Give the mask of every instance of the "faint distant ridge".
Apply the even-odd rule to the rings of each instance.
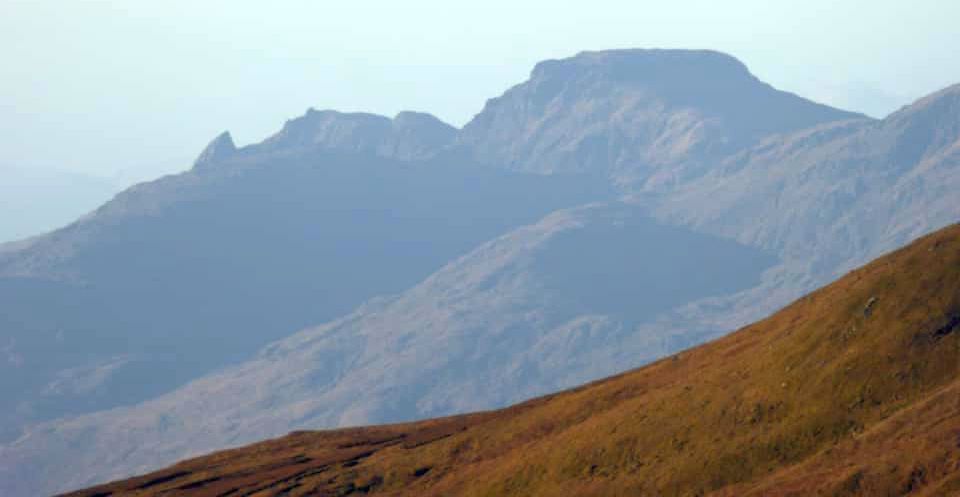
[[[241,158],[247,161],[260,154],[326,151],[369,154],[402,161],[427,160],[446,150],[456,149],[461,155],[495,167],[538,173],[587,172],[609,177],[620,184],[658,188],[701,175],[715,160],[752,145],[773,134],[786,133],[827,122],[870,119],[864,115],[843,111],[774,89],[751,74],[744,64],[728,54],[707,50],[624,49],[620,50],[582,52],[571,58],[542,61],[534,67],[528,80],[487,101],[485,108],[460,130],[427,113],[405,111],[392,118],[371,113],[308,109],[304,115],[288,120],[280,131],[260,143],[237,150],[227,132],[217,137],[197,159],[197,168]]]
[[[630,49],[580,53],[574,57],[541,62],[534,67],[529,80],[488,101],[483,110],[461,132],[460,143],[482,161],[534,172],[593,171],[607,174],[622,183],[672,184],[681,179],[701,173],[706,162],[750,145],[771,134],[789,132],[826,122],[850,119],[869,119],[861,114],[842,111],[773,88],[754,77],[741,62],[732,56],[709,50]]]

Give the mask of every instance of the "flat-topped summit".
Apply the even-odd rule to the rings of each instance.
[[[648,50],[638,49],[579,53],[574,57],[538,63],[529,79],[488,102],[482,112],[464,127],[459,141],[482,162],[501,164],[516,169],[538,172],[592,172],[612,176],[617,182],[649,185],[670,184],[701,172],[704,165],[773,134],[793,131],[825,122],[864,117],[828,107],[773,88],[755,78],[739,60],[719,52],[703,50]]]
[[[552,78],[569,78],[591,73],[616,79],[642,81],[647,83],[659,81],[675,81],[681,79],[706,78],[702,83],[729,80],[739,80],[743,82],[752,82],[757,80],[743,63],[734,57],[721,52],[710,50],[665,49],[620,49],[600,51],[583,51],[570,58],[545,60],[535,65],[530,77],[531,81]]]

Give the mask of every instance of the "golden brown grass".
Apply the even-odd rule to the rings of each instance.
[[[498,411],[407,424],[321,432],[307,432],[187,461],[156,473],[79,492],[74,495],[349,495],[353,494],[498,496],[511,495],[615,496],[620,495],[960,495],[960,226],[951,226],[880,259],[803,298],[769,318],[727,336],[628,373]]]

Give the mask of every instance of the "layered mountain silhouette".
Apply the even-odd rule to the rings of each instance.
[[[726,159],[713,170],[672,193],[667,201],[655,208],[663,220],[695,226],[699,230],[730,236],[750,245],[765,247],[782,253],[801,254],[805,264],[848,269],[861,262],[863,255],[874,257],[924,233],[955,220],[956,213],[952,196],[960,184],[960,84],[932,94],[879,121],[853,121],[825,124],[798,132],[776,136]],[[703,209],[699,202],[710,200],[710,209]],[[852,254],[861,254],[860,259],[843,261]],[[807,248],[813,243],[820,248],[813,254]]]
[[[496,411],[396,425],[291,434],[286,437],[183,462],[159,472],[71,494],[78,496],[109,495],[360,495],[767,495],[952,495],[960,491],[960,281],[960,225],[954,225],[880,259],[803,298],[770,317],[723,338],[615,377]]]
[[[5,441],[0,444],[0,492],[14,496],[61,491],[151,470],[184,457],[302,429],[403,421],[498,407],[629,369],[728,332],[761,317],[883,252],[960,218],[960,205],[949,200],[958,180],[956,90],[946,89],[880,121],[830,108],[766,86],[730,56],[708,51],[623,50],[594,52],[537,65],[528,81],[505,92],[459,131],[425,114],[402,113],[395,118],[310,110],[261,143],[238,148],[228,133],[215,138],[188,172],[131,188],[83,220],[47,236],[0,250],[0,316],[7,361],[1,365]]]
[[[338,317],[369,298],[403,290],[476,245],[511,228],[528,223],[557,208],[580,203],[603,194],[604,185],[566,178],[524,177],[492,169],[405,163],[373,156],[322,150],[263,152],[242,150],[230,152],[229,139],[219,137],[197,162],[200,169],[134,187],[75,224],[0,255],[0,323],[8,356],[0,382],[5,426],[22,419],[44,419],[143,400],[231,362],[249,357],[259,348],[298,329]]]

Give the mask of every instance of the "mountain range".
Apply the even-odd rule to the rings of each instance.
[[[956,495],[960,490],[960,244],[960,225],[953,225],[882,258],[805,297],[772,316],[729,335],[633,371],[500,410],[403,424],[300,433],[187,461],[155,473],[83,491],[70,495],[187,495],[206,496],[240,494],[271,496],[328,495],[570,495],[587,496],[650,495],[864,495]]]
[[[0,492],[10,496],[61,491],[151,470],[185,457],[303,429],[405,421],[499,407],[629,369],[724,334],[770,313],[844,272],[960,217],[953,193],[960,185],[960,86],[947,88],[880,120],[823,106],[765,85],[729,55],[709,51],[615,50],[538,63],[529,79],[494,99],[463,129],[453,128],[428,115],[404,112],[394,118],[310,110],[261,143],[237,148],[228,132],[215,138],[188,172],[132,187],[78,222],[42,237],[0,247],[0,324],[6,360],[1,366]]]

